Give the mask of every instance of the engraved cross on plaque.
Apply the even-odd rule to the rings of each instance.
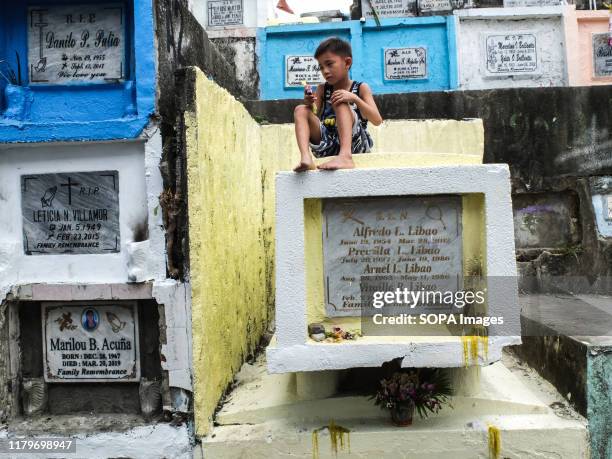
[[[71,196],[72,186],[80,186],[80,184],[71,182],[71,178],[69,175],[68,179],[68,183],[64,184],[60,184],[60,186],[64,187],[68,187],[68,193],[69,200],[68,202],[70,206],[72,204],[71,200],[72,194]]]

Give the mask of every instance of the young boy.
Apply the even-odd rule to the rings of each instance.
[[[368,84],[349,80],[349,71],[352,64],[352,53],[350,44],[338,38],[330,38],[320,43],[315,53],[315,57],[319,63],[321,72],[326,81],[325,85],[319,85],[313,95],[311,86],[306,85],[304,92],[304,104],[297,106],[294,113],[296,137],[301,156],[300,162],[294,169],[295,173],[315,169],[314,163],[309,151],[309,145],[316,157],[338,156],[318,167],[323,170],[349,169],[354,167],[352,154],[370,152],[373,143],[367,131],[368,120],[375,125],[381,124],[382,120]]]

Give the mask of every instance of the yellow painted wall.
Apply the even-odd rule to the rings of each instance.
[[[187,101],[187,110],[184,115],[188,181],[190,272],[192,291],[192,313],[194,396],[196,432],[199,437],[209,432],[217,403],[246,356],[253,351],[273,316],[274,282],[274,177],[277,171],[290,170],[299,157],[292,124],[258,126],[241,104],[197,69],[188,69],[188,78],[193,84],[193,101]],[[440,164],[476,164],[482,161],[484,138],[482,121],[450,121],[392,121],[371,129],[376,145],[374,154],[354,156],[357,167],[389,167]],[[317,233],[307,232],[308,250],[312,250],[319,238],[318,253],[322,254],[320,224],[315,216],[308,220],[308,228],[319,228]],[[308,292],[310,304],[318,303],[323,290],[314,288]],[[307,275],[322,280],[322,273],[313,269],[310,262]],[[307,208],[321,206],[314,201]]]

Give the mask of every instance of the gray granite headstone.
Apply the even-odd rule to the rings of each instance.
[[[119,183],[117,171],[88,172],[42,174],[21,176],[23,236],[24,250],[27,255],[46,254],[106,254],[120,252],[119,199]]]
[[[243,0],[208,0],[207,4],[208,12],[208,27],[243,25]]]
[[[593,60],[593,67],[594,77],[608,77],[612,76],[612,47],[608,45],[608,41],[609,33],[592,34]]]
[[[44,352],[44,377],[47,382],[90,382],[107,381],[122,382],[139,381],[140,373],[140,362],[138,336],[138,317],[135,303],[111,305],[65,305],[43,304],[42,313]]]
[[[427,66],[427,49],[423,47],[415,48],[386,48],[384,51],[384,72],[385,80],[396,80],[423,79],[427,78],[428,69]]]
[[[485,40],[486,64],[486,72],[490,75],[498,75],[502,76],[509,75],[530,74],[540,72],[538,57],[537,38],[535,34],[527,33],[510,33],[504,34],[486,35]]]
[[[28,70],[31,84],[111,83],[124,80],[126,76],[125,6],[121,3],[101,4],[51,5],[31,6],[28,10]]]
[[[454,292],[462,287],[462,213],[461,196],[444,196],[402,197],[325,200],[323,206],[323,245],[326,312],[329,317],[361,315],[362,306],[368,306],[363,297],[375,291],[394,291],[398,288],[413,291],[423,290],[427,291]],[[418,312],[426,312],[422,307]]]
[[[361,0],[363,18],[370,19],[375,18],[373,8],[378,18],[405,17],[415,16],[416,10],[416,0]]]

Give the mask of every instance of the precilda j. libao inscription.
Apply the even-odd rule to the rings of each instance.
[[[44,377],[47,382],[91,382],[104,381],[127,382],[139,381],[140,374],[137,307],[134,302],[112,305],[102,305],[94,304],[76,305],[42,304],[42,315],[44,351]]]
[[[426,196],[420,197],[346,199],[327,199],[323,205],[323,246],[326,313],[329,317],[362,315],[362,308],[369,306],[363,295],[400,289],[451,292],[459,290],[462,285],[462,208],[460,196]]]
[[[120,252],[119,199],[119,182],[118,171],[99,171],[27,175],[21,176],[23,236],[24,251],[28,255],[59,254],[105,254]]]
[[[28,61],[29,79],[31,84],[113,83],[126,79],[125,48],[125,13],[123,3],[114,4],[84,4],[55,6],[49,5],[30,7],[28,11]]]

